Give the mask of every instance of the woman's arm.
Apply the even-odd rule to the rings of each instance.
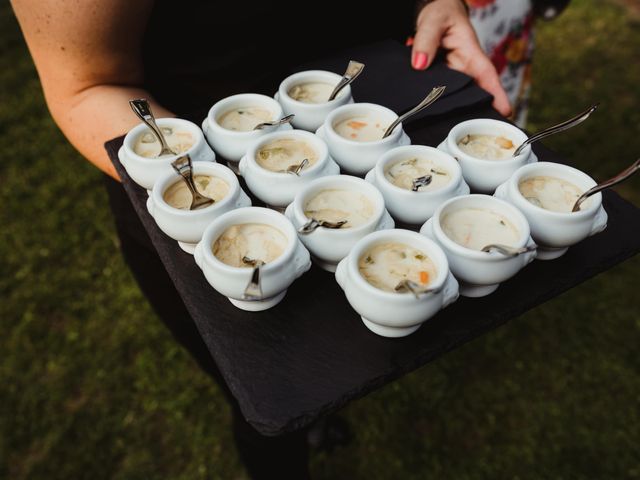
[[[481,48],[474,30],[469,20],[466,8],[462,0],[420,0],[424,5],[419,12],[416,23],[416,32],[413,43],[412,64],[415,69],[422,70],[428,68],[435,56],[440,46],[447,52],[446,57],[448,65],[452,68],[461,71],[474,78],[479,85],[494,96],[493,107],[507,117],[511,112],[511,107],[506,93],[501,84],[496,69]]]
[[[140,55],[142,37],[154,0],[11,0],[14,9],[40,77],[48,107],[54,119],[70,142],[87,158],[99,168],[113,177],[118,177],[103,147],[105,141],[123,134],[138,122],[127,103],[130,98],[145,97],[151,101],[154,112],[158,117],[173,116],[170,112],[155,103],[143,87],[143,72]]]

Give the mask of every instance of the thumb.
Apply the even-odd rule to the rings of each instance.
[[[432,62],[435,57],[446,29],[444,22],[438,20],[434,17],[430,17],[425,15],[418,24],[416,33],[414,39],[412,51],[412,67],[417,70],[425,70]]]

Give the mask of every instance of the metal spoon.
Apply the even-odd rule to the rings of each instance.
[[[291,165],[281,172],[285,173],[294,174],[294,175],[299,176],[300,173],[309,162],[308,158],[304,158],[301,163],[297,165]]]
[[[159,156],[166,155],[174,155],[178,153],[170,149],[163,135],[161,130],[157,125],[149,104],[146,99],[134,99],[129,101],[130,106],[135,114],[149,127],[160,143],[161,149]]]
[[[295,114],[291,114],[281,118],[282,119],[266,122],[260,123],[255,126],[253,130],[259,130],[263,129],[267,127],[275,126],[279,126],[290,122],[295,116]]]
[[[420,187],[429,185],[432,182],[433,176],[428,174],[423,176],[413,179],[412,185],[412,189],[413,193],[418,191]]]
[[[331,101],[335,99],[341,90],[354,81],[360,74],[363,70],[365,66],[364,64],[356,61],[351,60],[343,76],[329,96],[328,101]]]
[[[432,89],[430,93],[426,96],[424,100],[415,107],[403,115],[397,118],[387,129],[382,137],[385,138],[389,136],[396,127],[398,125],[410,117],[420,112],[429,106],[437,100],[444,92],[446,88],[445,86],[439,86]]]
[[[428,293],[433,291],[433,289],[424,289],[417,283],[410,280],[406,279],[399,282],[394,289],[396,292],[401,293],[409,292],[413,293],[416,298],[419,299],[419,295],[422,294]]]
[[[514,157],[518,156],[526,146],[549,136],[566,130],[578,125],[587,119],[597,108],[599,104],[594,104],[586,110],[570,119],[545,129],[530,137],[526,140],[514,151],[513,156]]]
[[[318,221],[318,220],[312,218],[306,223],[298,229],[298,232],[302,234],[307,234],[311,233],[320,227],[331,229],[338,229],[347,223],[347,220],[343,220],[336,222],[330,222],[322,220]]]
[[[537,245],[533,244],[525,247],[517,248],[502,244],[491,244],[482,248],[482,252],[496,251],[508,257],[513,257],[529,252],[533,251],[537,249]]]
[[[586,200],[590,196],[594,194],[618,184],[635,174],[640,168],[640,159],[637,159],[631,166],[612,178],[599,184],[582,194],[577,200],[572,208],[572,212],[576,212],[580,210],[580,204]]]
[[[242,262],[246,264],[254,267],[251,279],[246,288],[243,295],[243,300],[253,301],[262,299],[263,295],[260,283],[260,269],[266,263],[263,261],[258,259],[254,259],[244,256]]]
[[[192,195],[192,199],[189,210],[192,210],[204,207],[214,203],[215,200],[199,193],[193,179],[193,171],[191,159],[189,155],[184,155],[179,157],[171,163],[173,168],[184,180]]]

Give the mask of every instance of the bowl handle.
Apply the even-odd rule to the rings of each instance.
[[[470,193],[470,188],[469,186],[464,179],[465,178],[461,175],[460,183],[459,184],[455,192],[456,196],[460,196],[467,195]]]
[[[238,164],[238,169],[240,173],[243,177],[246,177],[246,173],[247,165],[246,155],[240,159],[240,160]]]
[[[126,170],[127,166],[127,161],[123,146],[121,146],[118,151],[117,154],[121,164],[125,167]]]
[[[442,309],[448,306],[457,300],[459,296],[459,284],[451,272],[449,271],[444,287],[443,292],[443,304]]]
[[[208,115],[202,122],[202,130],[206,135],[208,128]]]
[[[497,187],[494,193],[494,197],[507,201],[507,189],[508,179],[507,181],[503,183]]]
[[[385,208],[383,215],[381,219],[378,223],[376,227],[375,231],[385,230],[388,229],[392,229],[395,227],[395,223],[393,219],[387,210]]]
[[[202,270],[202,254],[203,256],[202,249],[202,241],[201,241],[195,246],[194,253],[194,259],[197,266]]]
[[[523,266],[525,266],[532,262],[536,257],[537,255],[537,247],[536,250],[531,251],[526,253],[522,255],[523,261]],[[527,242],[527,247],[532,246],[537,246],[531,236],[529,236],[529,238]]]
[[[433,231],[433,217],[428,220],[424,224],[420,229],[419,233],[435,241],[435,237]]]
[[[294,259],[295,266],[296,278],[300,276],[310,269],[311,265],[311,261],[309,252],[304,246],[300,240],[297,240],[297,244]]]
[[[590,232],[590,236],[603,231],[607,227],[608,217],[607,213],[602,206],[600,206],[595,216],[593,224]]]
[[[239,193],[238,198],[235,203],[235,208],[237,208],[248,207],[252,205],[252,202],[250,198],[242,188],[240,186],[239,191]]]
[[[368,172],[366,174],[364,178],[365,180],[375,186],[377,178],[376,175],[375,167]]]
[[[154,215],[154,204],[152,199],[152,195],[150,195],[147,197],[146,206],[147,210],[149,214],[153,217]]]
[[[336,280],[339,286],[344,290],[346,286],[347,266],[347,261],[349,257],[347,256],[341,260],[338,264],[336,268],[335,275]]]

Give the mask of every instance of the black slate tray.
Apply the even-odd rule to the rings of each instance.
[[[181,250],[175,242],[160,231],[145,209],[146,192],[131,181],[116,156],[123,138],[109,141],[105,146],[128,195],[150,238],[247,420],[264,435],[276,435],[295,430],[307,425],[319,417],[396,379],[592,277],[637,253],[640,249],[640,211],[613,192],[604,192],[603,203],[609,217],[609,225],[605,231],[580,243],[559,259],[547,262],[535,261],[489,296],[481,299],[463,298],[428,321],[415,334],[399,339],[382,338],[370,332],[351,308],[331,274],[314,267],[291,286],[284,300],[274,308],[264,312],[252,313],[238,310],[209,286],[192,257]],[[451,98],[451,107],[439,115],[433,114],[406,126],[414,144],[438,145],[453,125],[465,119],[481,117],[501,118],[489,105],[487,95],[472,85],[465,85]],[[534,149],[541,161],[563,162],[560,156],[537,143]],[[386,89],[361,95],[357,100],[374,101],[388,105],[384,100]],[[421,87],[413,96],[420,97],[424,91]]]

